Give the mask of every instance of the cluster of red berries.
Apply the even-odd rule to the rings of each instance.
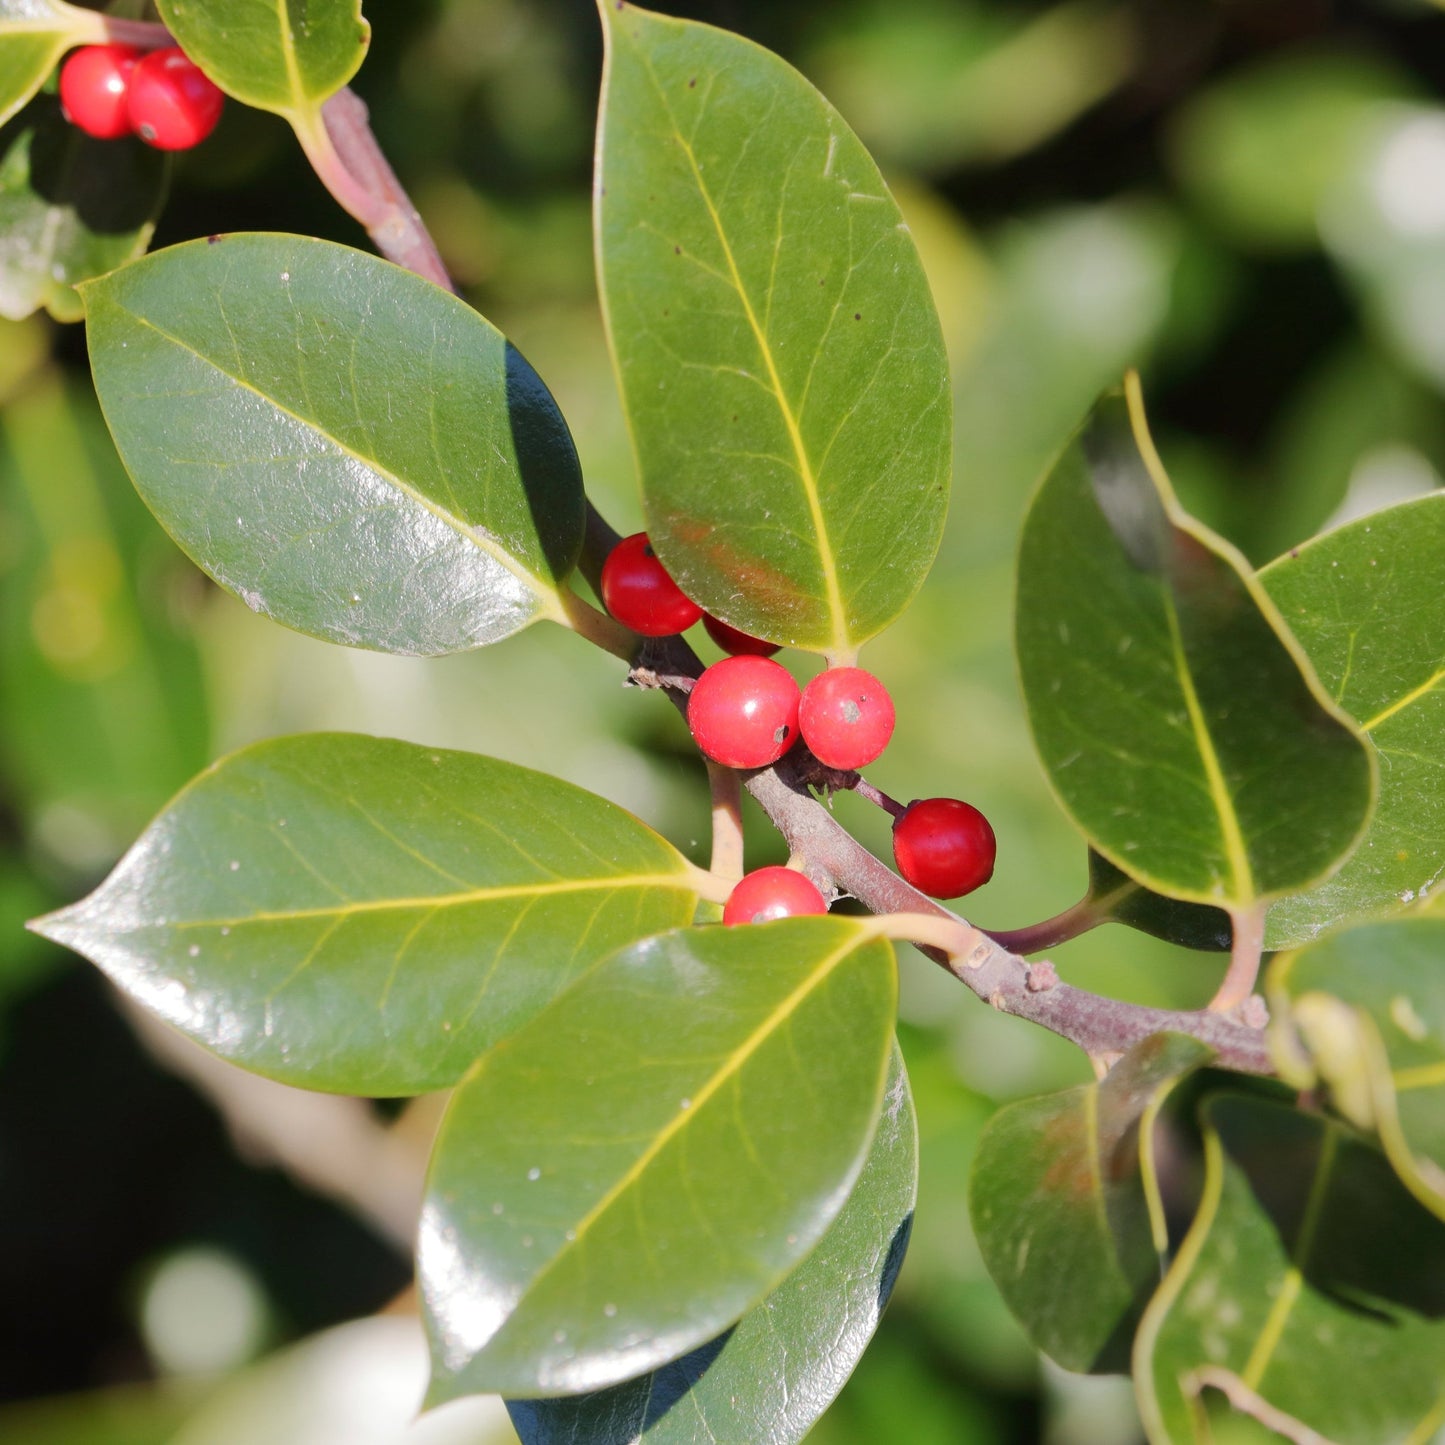
[[[653,551],[644,532],[621,540],[606,559],[601,576],[602,599],[612,616],[643,636],[664,636],[682,632],[702,619],[716,643],[731,655],[707,668],[693,686],[687,713],[690,730],[703,755],[728,767],[751,769],[775,764],[801,737],[818,761],[842,772],[859,769],[881,756],[894,730],[896,709],[879,679],[859,667],[829,667],[800,690],[790,673],[770,657],[778,646],[751,637],[706,614],[677,586]],[[899,813],[893,825],[894,862],[902,878],[935,897],[958,898],[987,882],[993,873],[997,842],[986,818],[972,805],[950,797],[917,800]],[[826,899],[804,875],[790,868],[770,867],[749,874],[736,886],[724,910],[725,924],[827,912]]]
[[[96,139],[115,139],[134,134],[157,149],[172,151],[192,148],[210,135],[218,122],[225,102],[223,94],[177,46],[144,52],[124,44],[84,46],[69,54],[60,71],[59,90],[63,114],[84,133]]]

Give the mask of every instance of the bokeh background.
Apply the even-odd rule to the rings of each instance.
[[[869,775],[894,796],[963,795],[991,815],[1001,843],[997,876],[966,909],[984,927],[1017,927],[1057,913],[1084,891],[1085,849],[1050,797],[1032,753],[1009,646],[1016,532],[1034,480],[1098,391],[1139,365],[1161,449],[1185,504],[1259,563],[1338,520],[1442,484],[1445,448],[1445,14],[1423,0],[1068,0],[1057,4],[982,0],[671,0],[659,8],[740,31],[789,57],[832,98],[877,155],[914,227],[944,320],[956,392],[956,478],[947,539],[912,611],[864,653],[900,705],[895,743]],[[0,1439],[29,1445],[401,1445],[487,1445],[513,1438],[498,1406],[452,1407],[405,1434],[422,1367],[406,1303],[409,1267],[387,1171],[401,1194],[431,1114],[363,1104],[341,1121],[282,1106],[300,1145],[277,1146],[276,1101],[241,1102],[139,1033],[94,968],[22,932],[22,920],[88,891],[167,798],[213,756],[267,735],[333,726],[476,750],[549,770],[617,799],[697,856],[706,847],[707,787],[680,720],[660,698],[625,691],[614,661],[542,627],[478,654],[425,662],[344,651],[281,630],[214,589],[179,555],[136,499],[98,421],[79,327],[0,322]],[[374,46],[355,87],[467,297],[516,341],[560,399],[599,507],[624,532],[641,523],[633,473],[596,308],[589,229],[590,159],[601,41],[589,0],[365,0]],[[824,1445],[1127,1445],[1139,1435],[1126,1381],[1076,1379],[1041,1363],[988,1284],[967,1224],[965,1185],[977,1133],[998,1102],[1088,1078],[1078,1051],[1022,1023],[993,1015],[916,954],[903,957],[905,1039],[919,1110],[924,1165],[915,1234],[894,1302],[868,1357],[813,1437]],[[232,105],[215,138],[179,164],[155,245],[229,229],[280,229],[366,244],[313,178],[281,122]],[[1214,990],[1219,962],[1108,927],[1053,955],[1072,982],[1153,1005],[1198,1006]],[[319,1189],[295,1161],[330,1141],[351,1157],[352,1186]],[[836,812],[887,857],[886,819],[851,795]],[[776,839],[752,816],[750,862],[779,861]]]

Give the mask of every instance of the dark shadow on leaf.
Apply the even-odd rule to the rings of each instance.
[[[99,236],[123,236],[137,231],[155,218],[163,202],[170,171],[169,157],[133,139],[106,141],[90,139],[63,118],[57,98],[43,94],[0,131],[0,168],[8,180],[4,190],[13,193],[22,170],[23,148],[28,148],[29,188],[44,204],[73,211],[85,229]]]
[[[914,1212],[910,1211],[900,1223],[889,1244],[878,1286],[878,1308],[880,1314],[887,1305],[903,1263],[911,1236]]]
[[[732,1328],[682,1357],[641,1378],[602,1391],[554,1400],[510,1400],[505,1403],[523,1445],[629,1445],[656,1424],[695,1388],[723,1350],[733,1333]]]
[[[552,576],[559,581],[573,570],[580,552],[585,524],[585,503],[580,467],[569,429],[549,390],[519,351],[508,340],[505,352],[506,396],[513,446],[531,523]]]

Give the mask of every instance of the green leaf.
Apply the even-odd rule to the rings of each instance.
[[[374,1095],[412,1094],[453,1084],[482,1050],[525,1023],[594,961],[630,941],[690,919],[696,900],[689,864],[664,840],[613,804],[545,775],[492,759],[348,734],[313,734],[271,741],[242,750],[203,773],[165,809],[94,895],[33,925],[95,961],[130,996],[211,1050],[258,1073],[310,1088]]]
[[[1358,838],[1368,818],[1375,787],[1373,756],[1326,697],[1242,557],[1180,513],[1147,432],[1137,382],[1131,377],[1126,395],[1106,394],[1045,478],[1026,519],[1020,554],[1016,634],[1023,684],[1035,741],[1060,801],[1100,854],[1147,887],[1180,899],[1238,909],[1309,885],[1336,867]]]
[[[1378,1150],[1340,1124],[1259,1099],[1218,1095],[1204,1107],[1206,1182],[1198,1215],[1138,1332],[1133,1366],[1141,1414],[1152,1445],[1182,1445],[1211,1438],[1201,1429],[1201,1390],[1216,1389],[1295,1440],[1326,1439],[1345,1445],[1391,1445],[1432,1440],[1445,1418],[1445,1226],[1410,1197]]]
[[[1362,1127],[1375,1128],[1394,1167],[1421,1202],[1445,1219],[1445,918],[1415,916],[1355,927],[1274,961],[1268,979],[1275,1030],[1293,1030],[1309,1051],[1311,1070],[1331,1088],[1336,1103]],[[1314,1076],[1292,1077],[1302,1088],[1314,1085]]]
[[[180,545],[208,573],[252,607],[300,631],[345,644],[407,654],[439,654],[495,642],[541,618],[566,619],[557,589],[579,552],[585,515],[579,467],[566,427],[543,383],[499,332],[456,298],[398,267],[345,247],[299,237],[244,233],[163,250],[83,288],[93,372],[110,428],[139,492]]]
[[[917,591],[938,547],[946,505],[951,431],[950,391],[940,327],[914,243],[871,158],[832,107],[780,58],[733,34],[609,2],[602,7],[608,46],[600,125],[596,230],[604,308],[654,545],[684,590],[709,611],[749,633],[845,659],[898,616]]]
[[[98,14],[55,0],[0,0],[0,125],[17,113],[38,91],[65,52],[76,44],[101,42],[105,38],[102,20]]]
[[[1439,560],[1445,549],[1445,494],[1437,492],[1371,515],[1302,546],[1264,569],[1261,578],[1330,694],[1354,718],[1379,755],[1379,800],[1361,846],[1335,875],[1302,896],[1281,900],[1270,910],[1268,942],[1273,949],[1302,944],[1338,923],[1424,898],[1445,872],[1445,770],[1441,766],[1440,740],[1445,729],[1445,594],[1440,587]]]
[[[44,96],[0,136],[0,315],[19,320],[43,306],[60,321],[79,321],[84,311],[74,286],[123,264],[145,252],[166,190],[170,164],[166,155],[135,140],[103,141],[91,139],[65,120],[55,99]]]
[[[691,1445],[698,1440],[745,1440],[754,1445],[788,1445],[801,1441],[834,1398],[869,1343],[902,1262],[910,1230],[917,1185],[917,1130],[907,1076],[895,1045],[878,1128],[853,1193],[812,1254],[778,1288],[722,1336],[639,1379],[582,1397],[508,1402],[512,1420],[525,1445]]]
[[[433,1155],[418,1246],[418,1276],[433,1352],[432,1404],[480,1390],[525,1397],[587,1392],[651,1371],[713,1339],[777,1288],[811,1251],[840,1211],[863,1165],[878,1116],[891,1045],[896,989],[893,950],[862,921],[844,918],[807,918],[735,928],[697,928],[641,942],[602,964],[478,1062],[451,1099]]]
[[[1010,1105],[993,1116],[980,1139],[970,1187],[970,1215],[985,1264],[1004,1297],[1037,1345],[1067,1369],[1108,1372],[1126,1367],[1133,1328],[1158,1280],[1167,1239],[1153,1176],[1152,1124],[1165,1097],[1178,1081],[1213,1057],[1209,1047],[1186,1036],[1159,1034],[1135,1045],[1101,1082]]]
[[[1090,848],[1089,853],[1089,891],[1085,907],[1102,921],[1116,922],[1180,946],[1205,951],[1230,951],[1232,941],[1232,924],[1228,913],[1213,906],[1184,902],[1151,892]]]
[[[346,85],[359,69],[369,44],[370,27],[362,17],[360,0],[252,0],[239,7],[234,0],[155,0],[161,17],[180,45],[217,85],[243,103],[293,119],[315,112],[328,97]]]

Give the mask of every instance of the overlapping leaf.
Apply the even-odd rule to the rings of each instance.
[[[1147,433],[1135,379],[1126,396],[1106,395],[1058,460],[1031,505],[1020,555],[1016,643],[1034,737],[1056,793],[1097,852],[1146,886],[1176,898],[1237,909],[1308,886],[1340,864],[1366,824],[1374,793],[1373,759],[1362,740],[1323,694],[1242,557],[1179,513]]]
[[[35,95],[67,49],[79,44],[96,42],[105,38],[100,15],[56,0],[0,0],[0,125],[9,120]]]
[[[1070,1370],[1118,1370],[1127,1361],[1133,1327],[1158,1282],[1167,1241],[1153,1175],[1152,1126],[1164,1099],[1179,1079],[1210,1060],[1212,1050],[1185,1035],[1160,1035],[1144,1040],[1115,1065],[1103,1082],[1013,1104],[997,1112],[981,1136],[970,1188],[970,1213],[984,1261],[1005,1299],[1038,1346]]]
[[[896,987],[892,949],[856,919],[806,918],[740,928],[697,928],[646,940],[606,961],[477,1063],[453,1096],[434,1151],[420,1233],[417,1268],[433,1353],[433,1402],[485,1390],[523,1397],[584,1393],[657,1369],[712,1339],[771,1294],[811,1251],[842,1208],[868,1153],[890,1055]]]
[[[575,450],[551,396],[531,368],[493,327],[455,298],[398,267],[344,247],[297,237],[259,234],[214,238],[161,251],[84,288],[92,371],[113,436],[141,495],[189,556],[250,606],[304,632],[342,643],[400,653],[437,654],[495,642],[541,617],[563,617],[557,589],[579,552],[585,510]]]
[[[1424,898],[1445,872],[1445,588],[1441,584],[1441,557],[1445,555],[1445,494],[1435,493],[1371,515],[1302,546],[1264,569],[1260,578],[1309,656],[1326,690],[1354,718],[1379,754],[1379,799],[1368,830],[1358,849],[1335,875],[1302,896],[1279,901],[1270,911],[1268,942],[1275,948],[1301,944],[1336,923]]]
[[[1152,892],[1090,848],[1089,853],[1089,893],[1085,906],[1102,921],[1116,922],[1179,945],[1205,951],[1230,951],[1232,938],[1232,925],[1227,911],[1208,905],[1184,902]]]
[[[1392,1163],[1423,1203],[1445,1218],[1445,917],[1415,916],[1351,928],[1274,962],[1268,981],[1277,1029],[1294,1031],[1309,1051],[1308,1073],[1292,1081],[1306,1087],[1323,1078],[1340,1106],[1363,1127],[1376,1129]]]
[[[167,187],[168,157],[136,140],[92,140],[63,118],[54,99],[42,98],[23,116],[0,133],[0,315],[18,320],[43,307],[59,320],[76,321],[84,312],[74,286],[132,260],[146,249]]]
[[[868,1344],[890,1294],[907,1242],[917,1188],[917,1131],[907,1076],[895,1045],[880,1121],[856,1187],[813,1253],[770,1295],[719,1338],[639,1379],[585,1396],[511,1402],[508,1409],[524,1445],[691,1445],[698,1440],[745,1440],[754,1445],[789,1445],[801,1441],[834,1398]]]
[[[315,112],[324,101],[352,78],[365,56],[371,29],[362,17],[360,0],[250,0],[243,6],[232,0],[155,0],[161,17],[186,52],[219,87],[244,103],[292,118]]]
[[[1343,1445],[1392,1445],[1433,1440],[1445,1418],[1445,1225],[1410,1196],[1377,1149],[1342,1125],[1260,1099],[1219,1095],[1204,1110],[1207,1182],[1198,1215],[1137,1335],[1133,1369],[1141,1414],[1152,1445],[1193,1445],[1211,1438],[1201,1423],[1201,1392],[1213,1388],[1294,1440],[1328,1440]]]
[[[483,1049],[523,1024],[598,958],[639,937],[688,921],[696,902],[687,862],[661,838],[615,805],[545,775],[487,758],[347,734],[314,734],[276,740],[241,750],[203,774],[170,803],[94,895],[35,924],[38,931],[87,955],[132,997],[208,1048],[257,1072],[307,1087],[375,1095],[416,1093],[453,1083]]]
[[[871,158],[832,107],[781,59],[732,34],[610,2],[602,6],[608,56],[600,125],[596,224],[601,292],[654,544],[683,589],[710,611],[750,633],[844,658],[896,617],[920,586],[941,537],[949,472],[950,396],[941,331],[914,243]]]

